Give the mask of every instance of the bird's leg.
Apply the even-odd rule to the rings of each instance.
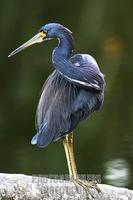
[[[74,155],[73,142],[73,133],[69,133],[71,134],[67,134],[63,140],[63,143],[66,155],[67,161],[69,172],[70,179],[76,186],[80,186],[84,188],[87,193],[87,195],[91,195],[92,197],[94,196],[90,193],[89,189],[91,188],[96,189],[99,193],[100,191],[100,190],[97,186],[96,182],[94,181],[90,181],[90,182],[85,180],[81,180],[78,176],[76,164]]]
[[[70,179],[77,179],[78,177],[78,175],[76,165],[74,154],[73,145],[73,133],[69,133],[71,134],[67,134],[64,139],[63,142],[64,147],[67,161],[69,172]]]

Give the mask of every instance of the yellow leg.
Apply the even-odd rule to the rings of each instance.
[[[70,179],[77,179],[78,177],[78,175],[76,165],[74,156],[73,143],[73,133],[69,133],[71,134],[66,135],[64,141],[63,139],[63,143],[66,155],[67,161],[69,172]]]
[[[72,180],[76,186],[79,185],[85,189],[86,192],[87,190],[87,194],[91,195],[93,198],[93,196],[90,191],[88,193],[88,189],[92,188],[98,190],[96,191],[100,192],[100,190],[97,186],[96,182],[87,182],[89,181],[79,179],[77,171],[75,159],[74,155],[73,144],[73,133],[69,133],[71,134],[66,135],[64,139],[63,138],[63,143],[66,155],[67,161],[69,172],[70,180]]]

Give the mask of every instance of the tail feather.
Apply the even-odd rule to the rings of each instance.
[[[45,123],[44,125],[32,139],[31,142],[32,145],[37,145],[39,147],[45,147],[53,141],[54,136],[54,132],[50,130],[49,129],[47,124]]]
[[[32,138],[31,143],[32,145],[36,145],[37,143],[37,139],[39,134],[38,133]]]

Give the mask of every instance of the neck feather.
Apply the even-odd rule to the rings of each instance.
[[[58,47],[55,48],[53,52],[53,61],[54,63],[54,59],[56,60],[57,60],[58,57],[62,57],[66,59],[69,59],[72,54],[74,47],[74,40],[71,33],[67,32],[62,32],[64,33],[58,36],[57,37],[59,41]],[[55,56],[57,58],[55,59]]]
[[[70,59],[71,56],[74,48],[74,41],[71,33],[67,32],[62,34],[57,37],[59,40],[59,42],[58,47],[55,48],[53,52],[52,59],[53,65],[56,70],[61,74],[67,77],[68,76],[70,75],[71,71],[73,68],[71,63],[69,59]]]

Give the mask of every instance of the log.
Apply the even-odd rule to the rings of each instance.
[[[87,199],[85,190],[79,186],[78,191],[77,191],[75,186],[72,182],[65,180],[51,179],[39,176],[32,176],[20,174],[12,174],[0,173],[0,200],[83,200]],[[98,186],[101,190],[101,191],[100,195],[96,190],[91,189],[91,192],[96,200],[133,200],[133,191],[125,188],[116,187],[108,185],[102,184],[98,184]],[[94,199],[91,197],[89,197],[89,199]]]

